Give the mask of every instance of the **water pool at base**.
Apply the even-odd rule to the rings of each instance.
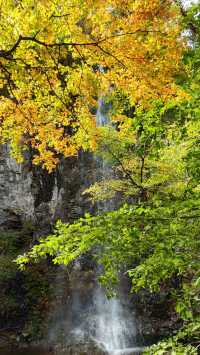
[[[70,353],[64,352],[62,352],[59,354],[59,352],[55,352],[50,350],[45,350],[44,348],[36,347],[38,348],[26,347],[26,348],[20,349],[21,348],[6,349],[4,348],[0,349],[0,355],[78,355],[80,354],[76,353],[68,352]],[[143,348],[141,347],[136,347],[134,348],[129,348],[121,350],[117,350],[112,353],[112,355],[138,355],[142,354],[143,350]],[[94,354],[86,354],[84,351],[81,355],[96,355]]]

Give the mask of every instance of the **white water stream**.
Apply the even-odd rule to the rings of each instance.
[[[135,354],[142,354],[142,348],[138,348],[136,324],[133,308],[128,303],[128,294],[122,290],[119,297],[108,299],[105,291],[97,281],[98,272],[95,271],[95,266],[86,268],[84,266],[86,261],[86,266],[90,259],[86,256],[83,260],[80,258],[76,260],[73,271],[71,275],[71,292],[66,300],[66,304],[59,310],[57,309],[56,313],[52,320],[52,324],[49,338],[53,343],[58,344],[61,338],[72,347],[69,349],[76,349],[73,344],[79,344],[84,354],[93,355],[100,354],[95,349],[102,349],[102,354],[116,355]],[[101,179],[112,177],[113,175],[112,169],[103,161],[94,156],[94,165],[97,166],[95,179],[98,181]],[[97,113],[97,125],[101,126],[109,124],[107,119],[103,102],[99,99],[99,105]],[[111,210],[115,207],[113,201],[107,201],[97,206],[97,213]],[[61,273],[61,279],[57,280],[62,290],[64,273]],[[79,350],[70,350],[68,354],[79,354]],[[89,343],[92,349],[84,352]],[[83,160],[83,169],[85,169]],[[113,129],[110,125],[110,129]]]
[[[136,336],[136,328],[134,322],[133,314],[130,314],[123,304],[119,298],[108,299],[105,295],[104,291],[100,287],[95,290],[94,295],[94,301],[96,314],[94,315],[95,321],[95,338],[98,342],[104,346],[108,353],[112,355],[117,354],[123,354],[128,350],[133,352],[133,348],[129,349],[134,345],[134,340]]]
[[[93,294],[94,312],[94,320],[95,318],[94,326],[95,332],[94,336],[97,341],[103,345],[110,355],[118,354],[120,355],[125,354],[133,354],[134,350],[138,352],[138,348],[133,348],[136,336],[136,328],[134,316],[125,306],[120,298],[114,298],[108,299],[105,294],[105,291],[99,286],[97,286]],[[100,99],[96,116],[97,126],[110,125],[106,115],[103,101]],[[113,175],[112,169],[104,161],[100,161],[100,174],[102,179],[112,177]],[[98,212],[113,210],[114,206],[112,201],[105,201],[100,207]],[[109,129],[113,129],[111,125]]]

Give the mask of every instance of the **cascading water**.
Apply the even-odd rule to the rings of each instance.
[[[122,354],[128,351],[133,345],[134,340],[136,336],[136,330],[133,318],[133,314],[131,315],[122,303],[120,299],[118,298],[107,299],[104,291],[98,286],[94,293],[95,315],[96,320],[95,325],[95,339],[101,344],[103,344],[108,353],[112,355],[117,354],[115,353]]]
[[[105,348],[110,355],[119,354],[132,353],[138,350],[138,348],[133,348],[136,337],[136,328],[134,316],[125,306],[120,298],[116,298],[114,297],[110,299],[107,298],[105,292],[100,285],[96,285],[93,295],[94,311],[94,316],[95,320],[94,324],[95,334],[95,338],[99,343],[103,344]],[[109,122],[105,112],[104,102],[100,99],[98,103],[98,108],[96,116],[97,126],[102,126],[109,125]],[[100,162],[100,170],[101,178],[111,178],[113,175],[112,169],[103,161]],[[111,210],[115,207],[113,201],[105,201],[101,206],[97,206],[98,212],[107,211]],[[113,129],[111,124],[109,128]]]
[[[137,334],[134,312],[127,300],[127,294],[125,297],[125,292],[119,292],[119,297],[107,298],[106,293],[102,286],[97,281],[99,272],[94,264],[91,267],[91,258],[86,255],[76,260],[73,270],[70,274],[70,280],[71,290],[66,297],[66,302],[59,311],[58,308],[51,323],[51,330],[49,337],[54,344],[58,344],[62,343],[67,351],[63,354],[78,355],[82,354],[93,355],[108,355],[140,354],[142,349],[137,347],[136,332]],[[94,156],[95,175],[92,180],[97,180],[114,177],[112,170],[106,162]],[[103,126],[109,124],[105,111],[105,107],[103,101],[99,100],[97,115],[97,126]],[[106,201],[97,205],[97,213],[113,210],[116,202],[112,201]],[[87,186],[88,182],[85,179],[85,171],[81,172],[83,186]],[[82,156],[83,162],[82,169],[85,169],[84,162],[84,156]],[[114,129],[111,125],[109,129]]]

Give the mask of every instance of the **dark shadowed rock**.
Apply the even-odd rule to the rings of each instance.
[[[109,354],[103,346],[103,345],[97,343],[91,340],[91,341],[86,342],[86,341],[70,344],[61,349],[58,347],[55,352],[55,355],[109,355]]]

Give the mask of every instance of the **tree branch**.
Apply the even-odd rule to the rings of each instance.
[[[152,33],[160,33],[164,35],[167,35],[159,31],[149,30],[137,30],[133,32],[121,33],[120,33],[100,39],[95,41],[87,42],[67,42],[51,43],[47,43],[36,38],[36,37],[38,33],[34,36],[22,36],[20,35],[18,39],[12,47],[8,50],[0,50],[0,57],[4,58],[9,59],[19,46],[20,46],[21,42],[32,42],[45,47],[47,48],[62,47],[66,47],[73,46],[71,47],[82,46],[94,46],[99,47],[102,51],[106,52],[99,45],[104,42],[108,41],[108,40],[123,36],[134,35],[138,34],[139,33],[147,33],[145,34]],[[106,54],[112,55],[111,53],[107,52]],[[123,67],[124,65],[121,61],[121,65],[123,64]]]
[[[101,47],[98,43],[96,46],[96,47],[100,49],[103,53],[108,55],[109,56],[110,56],[116,60],[122,67],[126,68],[125,64],[114,55]]]
[[[135,182],[131,175],[126,169],[123,164],[120,158],[114,154],[111,150],[108,145],[104,144],[105,147],[111,155],[118,163],[121,167],[123,172],[128,179],[129,179],[133,186],[137,187],[138,189],[143,190],[143,187],[141,185],[137,184],[136,180]]]
[[[141,168],[140,177],[141,185],[143,182],[143,174],[144,166],[145,158],[143,155],[141,158]]]

